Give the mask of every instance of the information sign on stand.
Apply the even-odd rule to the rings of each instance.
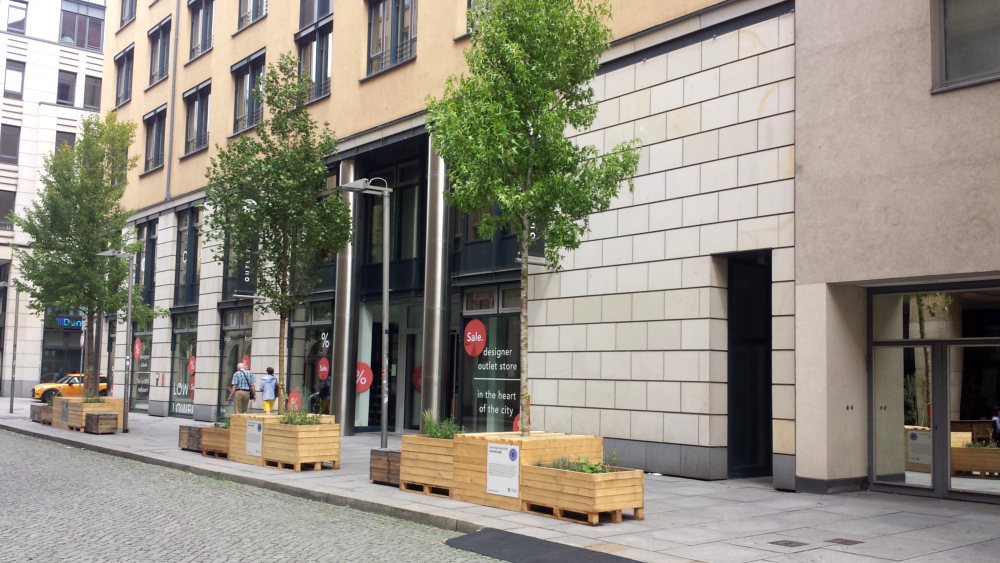
[[[519,446],[503,444],[488,443],[487,452],[487,493],[515,498],[519,498],[519,478],[520,458]]]
[[[260,457],[262,454],[262,431],[263,425],[261,421],[257,420],[248,420],[246,434],[246,455]]]

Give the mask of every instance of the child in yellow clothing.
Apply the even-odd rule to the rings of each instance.
[[[266,398],[263,402],[263,406],[265,414],[270,414],[274,407],[275,399],[266,400]]]

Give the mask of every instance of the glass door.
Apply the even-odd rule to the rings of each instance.
[[[933,386],[933,355],[931,346],[911,346],[907,347],[875,347],[873,355],[873,403],[874,481],[878,483],[933,488],[933,440],[931,402]]]
[[[974,346],[950,346],[948,350],[949,428],[949,490],[1000,495],[1000,405],[1000,346]]]

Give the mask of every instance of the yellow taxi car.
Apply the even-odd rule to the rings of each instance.
[[[84,386],[84,379],[82,374],[68,374],[58,379],[52,383],[42,383],[33,387],[32,392],[32,398],[40,400],[44,402],[48,402],[50,397],[60,396],[75,397],[83,396]],[[108,394],[107,388],[108,380],[105,375],[101,375],[99,385],[99,394],[106,397]]]

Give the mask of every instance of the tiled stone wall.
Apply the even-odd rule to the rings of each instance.
[[[626,463],[656,471],[708,478],[725,477],[727,430],[727,322],[726,259],[719,254],[771,248],[773,267],[773,405],[775,454],[794,455],[795,398],[794,377],[794,14],[787,14],[601,75],[593,82],[599,112],[591,129],[576,135],[576,142],[607,152],[620,143],[637,137],[643,145],[634,192],[621,192],[609,211],[593,215],[585,243],[567,255],[561,272],[539,272],[530,278],[529,363],[533,426],[544,430],[603,435]]]

